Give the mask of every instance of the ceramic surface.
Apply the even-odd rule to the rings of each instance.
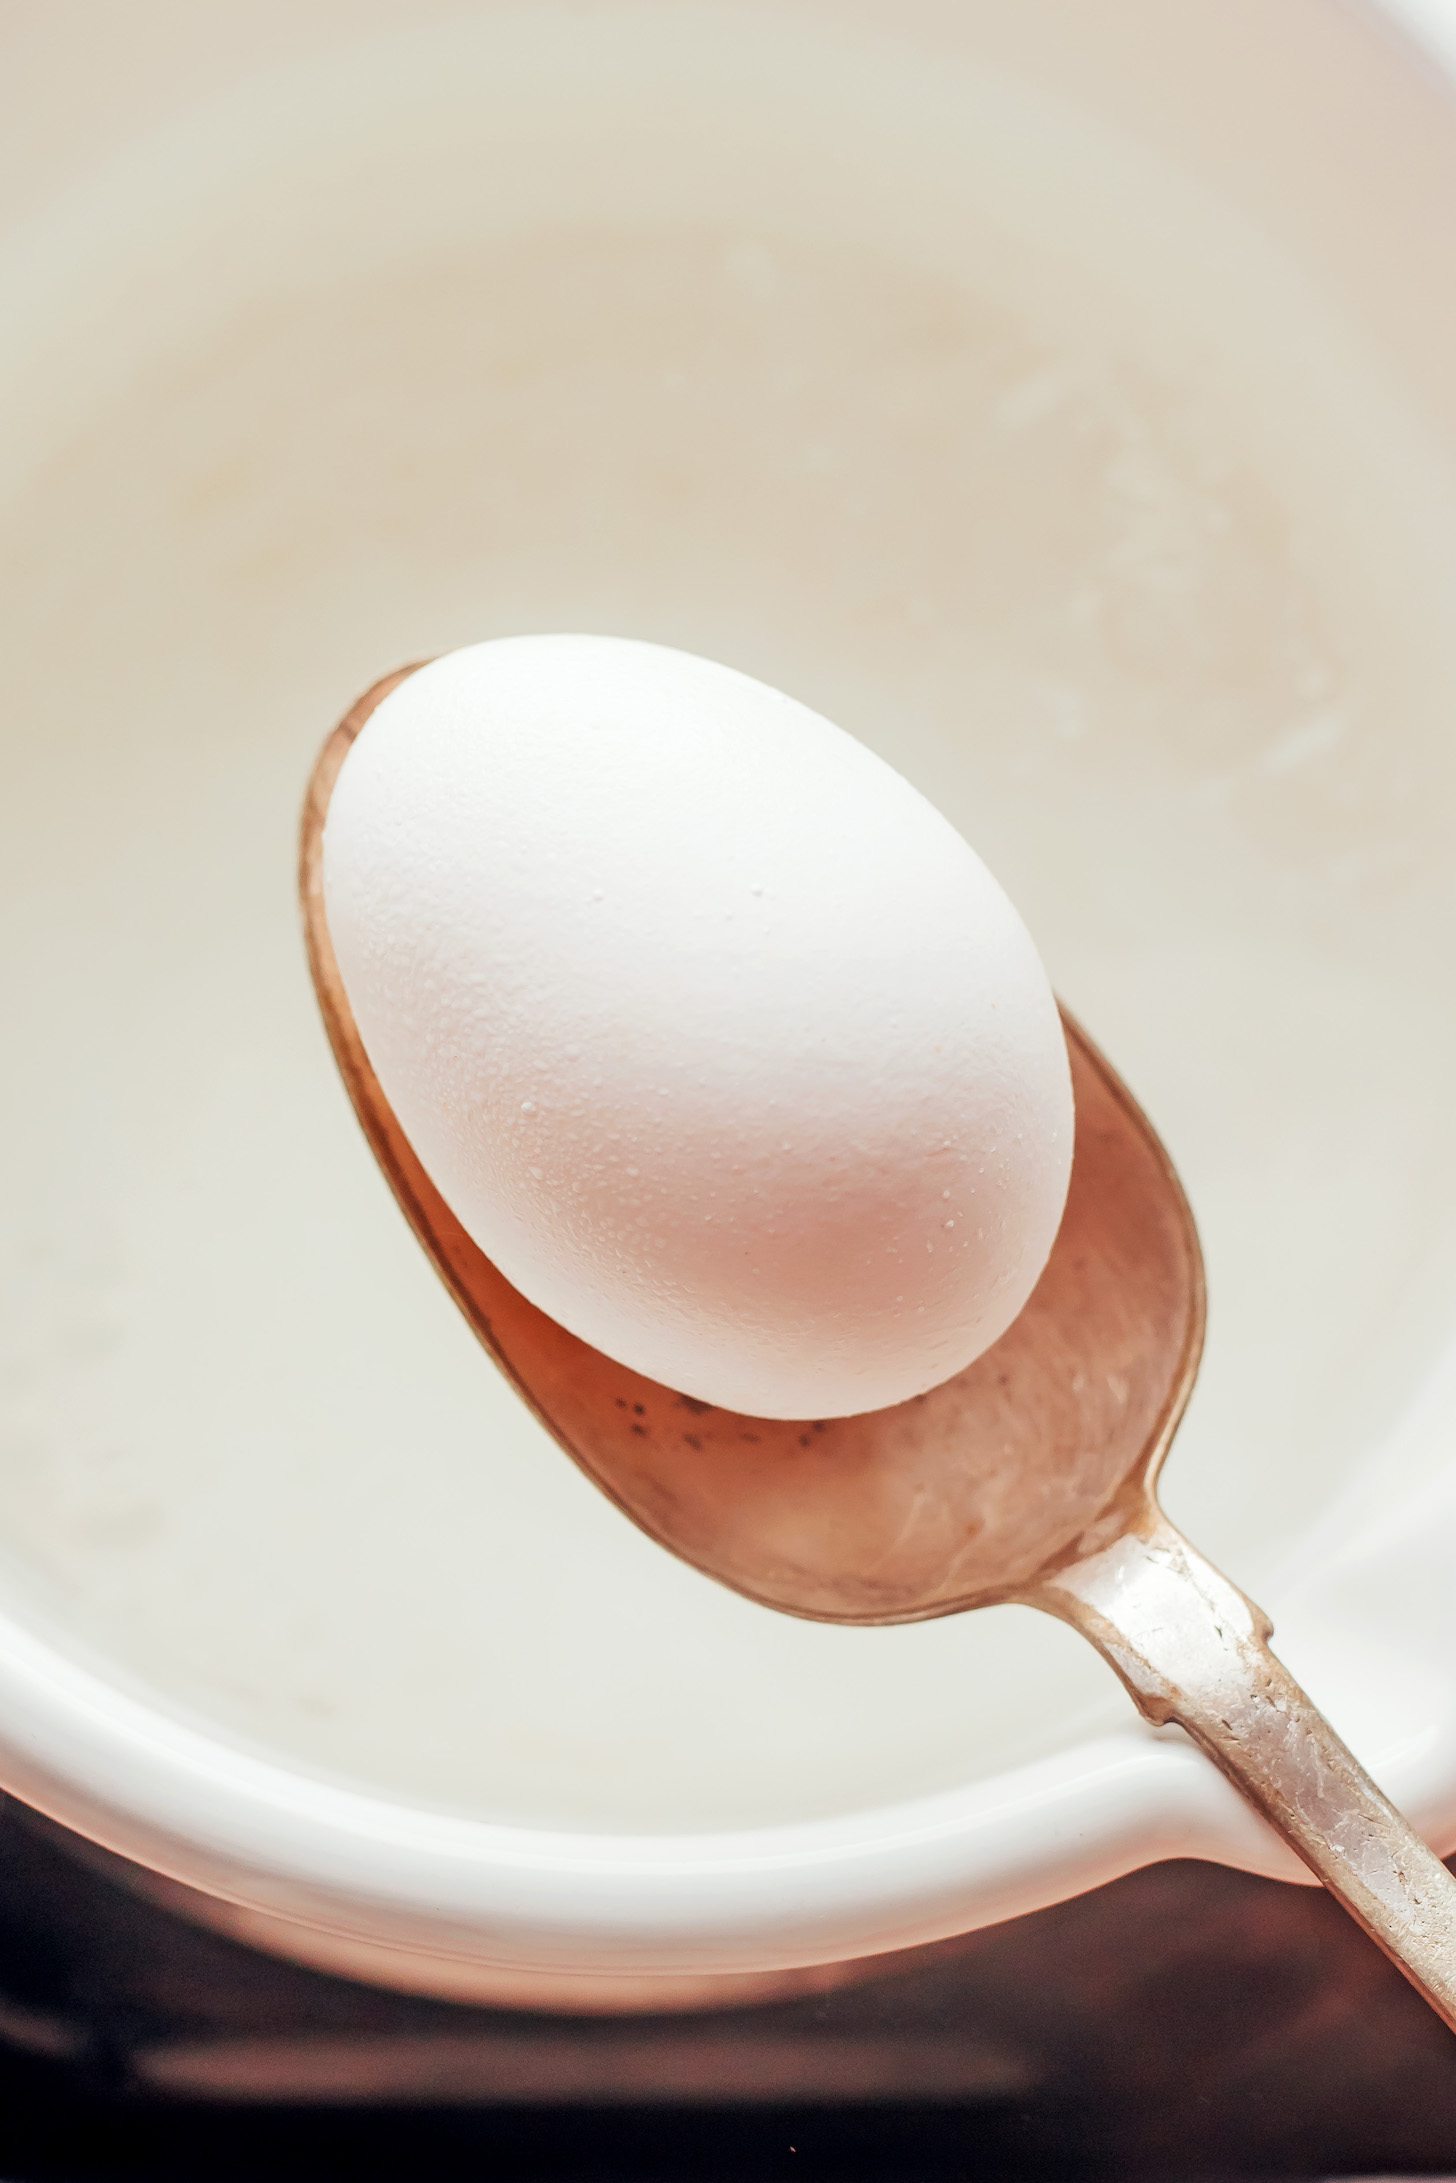
[[[290,891],[296,802],[320,736],[357,691],[398,661],[513,627],[616,627],[720,656],[793,690],[881,748],[963,825],[1027,913],[1060,988],[1145,1101],[1186,1177],[1208,1250],[1212,1312],[1206,1376],[1166,1477],[1169,1512],[1276,1616],[1278,1648],[1385,1787],[1444,1851],[1456,1845],[1456,1433],[1456,951],[1451,944],[1455,296],[1456,98],[1389,26],[1332,4],[1141,6],[427,8],[309,6],[91,12],[79,41],[41,8],[12,10],[0,137],[0,549],[6,562],[0,956],[7,1034],[0,1236],[0,1777],[21,1796],[149,1871],[145,1884],[281,1952],[400,1985],[551,2007],[697,2006],[1025,1911],[1157,1858],[1187,1853],[1298,1879],[1288,1855],[1186,1742],[1146,1731],[1073,1633],[1016,1609],[874,1633],[796,1625],[722,1593],[640,1540],[545,1441],[455,1323],[355,1135],[311,1007]]]

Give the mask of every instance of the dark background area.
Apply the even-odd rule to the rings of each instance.
[[[1456,2173],[1456,2042],[1327,1896],[1193,1862],[1160,1864],[1065,1905],[945,1945],[880,1979],[812,1998],[693,2016],[577,2019],[464,2007],[384,1992],[281,1963],[137,1899],[65,1835],[12,1802],[0,1808],[0,2174],[9,2179],[335,2176],[655,2179],[1026,2178],[1340,2177]]]

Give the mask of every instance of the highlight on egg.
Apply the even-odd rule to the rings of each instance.
[[[803,704],[730,668],[661,646],[594,635],[496,639],[436,659],[385,696],[352,746],[334,789],[322,842],[325,911],[346,994],[380,1086],[441,1195],[480,1248],[538,1308],[621,1363],[702,1401],[765,1417],[824,1417],[872,1410],[913,1397],[960,1371],[994,1342],[1024,1306],[1051,1250],[1068,1188],[1074,1127],[1069,1069],[1057,1006],[1031,938],[1002,889],[951,823],[882,759]]]

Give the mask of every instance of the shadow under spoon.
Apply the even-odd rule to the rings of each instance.
[[[347,751],[376,705],[414,666],[371,687],[326,742],[309,785],[302,826],[300,881],[310,968],[333,1052],[365,1134],[415,1232],[478,1338],[561,1446],[612,1501],[663,1547],[753,1600],[800,1617],[864,1625],[915,1621],[1014,1600],[1070,1622],[1105,1656],[1150,1722],[1180,1723],[1456,2030],[1456,1880],[1384,1796],[1269,1648],[1270,1620],[1178,1534],[1157,1505],[1153,1485],[1196,1378],[1205,1324],[1202,1259],[1190,1211],[1164,1147],[1116,1074],[1072,1020],[1065,1021],[1078,1116],[1070,1191],[1059,1236],[1036,1290],[1009,1332],[965,1371],[914,1401],[866,1415],[804,1423],[739,1416],[692,1400],[630,1371],[567,1332],[521,1296],[472,1242],[431,1183],[383,1095],[354,1024],[324,919],[320,843],[331,792]]]

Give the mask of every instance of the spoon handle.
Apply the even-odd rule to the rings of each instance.
[[[1191,1547],[1151,1504],[1136,1524],[1108,1545],[1042,1577],[1026,1599],[1076,1626],[1108,1659],[1148,1720],[1180,1723],[1409,1978],[1451,2029],[1456,2030],[1456,1880],[1390,1803],[1269,1648],[1270,1619]]]

